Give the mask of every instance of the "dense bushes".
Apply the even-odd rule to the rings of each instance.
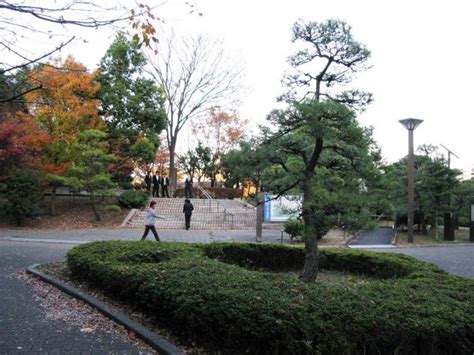
[[[86,244],[74,248],[68,254],[68,264],[74,276],[101,287],[107,292],[144,310],[151,315],[159,315],[159,321],[181,333],[185,339],[192,339],[212,352],[219,350],[225,353],[427,353],[469,353],[474,348],[474,282],[450,275],[433,266],[403,255],[365,252],[341,249],[321,251],[321,268],[360,273],[370,276],[369,280],[352,287],[338,286],[320,282],[309,284],[302,283],[292,272],[280,271],[299,269],[305,256],[302,249],[268,245],[221,243],[201,245],[166,243],[110,241]]]
[[[5,195],[7,202],[4,207],[7,215],[11,216],[16,221],[17,225],[21,225],[23,221],[26,217],[33,217],[41,214],[40,205],[43,195],[40,184],[39,178],[31,172],[25,171],[18,171],[15,175],[8,177],[7,184],[5,191]]]
[[[118,201],[120,205],[121,206],[125,208],[142,208],[145,204],[149,197],[149,194],[145,192],[141,191],[133,190],[128,190],[124,192],[119,196]]]

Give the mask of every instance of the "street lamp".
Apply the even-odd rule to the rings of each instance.
[[[470,242],[474,242],[474,197],[471,197],[470,204]]]
[[[424,121],[422,120],[413,118],[409,118],[398,121],[407,129],[409,134],[408,173],[408,219],[407,223],[408,231],[408,242],[413,244],[414,240],[414,233],[413,229],[414,219],[414,164],[413,141],[413,131]]]

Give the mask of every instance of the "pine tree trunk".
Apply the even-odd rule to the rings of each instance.
[[[56,216],[56,186],[53,186],[52,190],[51,199],[51,214],[52,216]]]
[[[313,248],[309,252],[307,251],[305,258],[305,262],[304,267],[300,275],[300,279],[306,282],[312,282],[316,280],[319,269],[319,250],[316,243]],[[308,246],[305,247],[308,249]]]
[[[311,206],[314,197],[311,184],[312,180],[312,176],[305,181],[303,188],[303,206],[302,211],[304,226],[305,249],[306,253],[304,266],[299,278],[306,282],[312,282],[316,280],[319,267],[319,252],[317,243],[318,237],[315,216]]]
[[[427,235],[428,234],[427,223],[426,219],[424,214],[421,214],[420,218],[421,230],[423,235]]]
[[[90,198],[91,206],[93,210],[94,215],[97,221],[100,221],[101,219],[101,218],[97,210],[96,204],[95,203],[95,199],[93,194],[91,191],[90,196]]]

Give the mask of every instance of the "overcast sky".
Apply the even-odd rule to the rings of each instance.
[[[407,154],[408,133],[397,121],[409,117],[425,120],[415,131],[415,148],[421,144],[444,145],[458,155],[459,159],[452,157],[452,167],[469,170],[474,167],[474,130],[472,100],[472,86],[474,82],[474,22],[472,18],[474,3],[469,0],[440,1],[436,0],[399,0],[395,1],[357,0],[294,0],[290,1],[262,0],[194,0],[203,17],[188,14],[188,9],[181,0],[170,0],[158,9],[158,13],[167,23],[183,32],[204,33],[223,39],[229,50],[244,59],[247,70],[246,81],[249,91],[243,97],[240,115],[252,121],[263,123],[270,110],[275,107],[276,97],[283,92],[279,84],[286,67],[286,58],[295,49],[290,42],[292,24],[298,19],[321,21],[330,18],[340,18],[351,25],[355,39],[365,44],[372,53],[371,61],[372,69],[360,74],[352,86],[362,90],[372,92],[375,100],[359,118],[362,125],[374,127],[374,135],[387,162],[396,161]],[[96,65],[109,44],[102,36],[93,36],[88,47],[70,47],[75,57],[89,66]]]

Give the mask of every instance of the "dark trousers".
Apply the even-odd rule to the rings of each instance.
[[[162,197],[167,197],[169,198],[168,186],[167,185],[163,185],[165,186],[162,186]]]
[[[185,187],[185,198],[192,198],[192,189],[189,187]]]
[[[186,230],[188,230],[190,228],[191,216],[192,215],[185,215],[185,222]]]
[[[155,226],[149,226],[147,225],[146,224],[144,233],[141,239],[141,240],[145,240],[150,230],[151,230],[155,237],[156,241],[160,241],[160,239],[156,230]]]
[[[155,197],[159,197],[159,185],[154,185],[153,188],[152,196]]]

